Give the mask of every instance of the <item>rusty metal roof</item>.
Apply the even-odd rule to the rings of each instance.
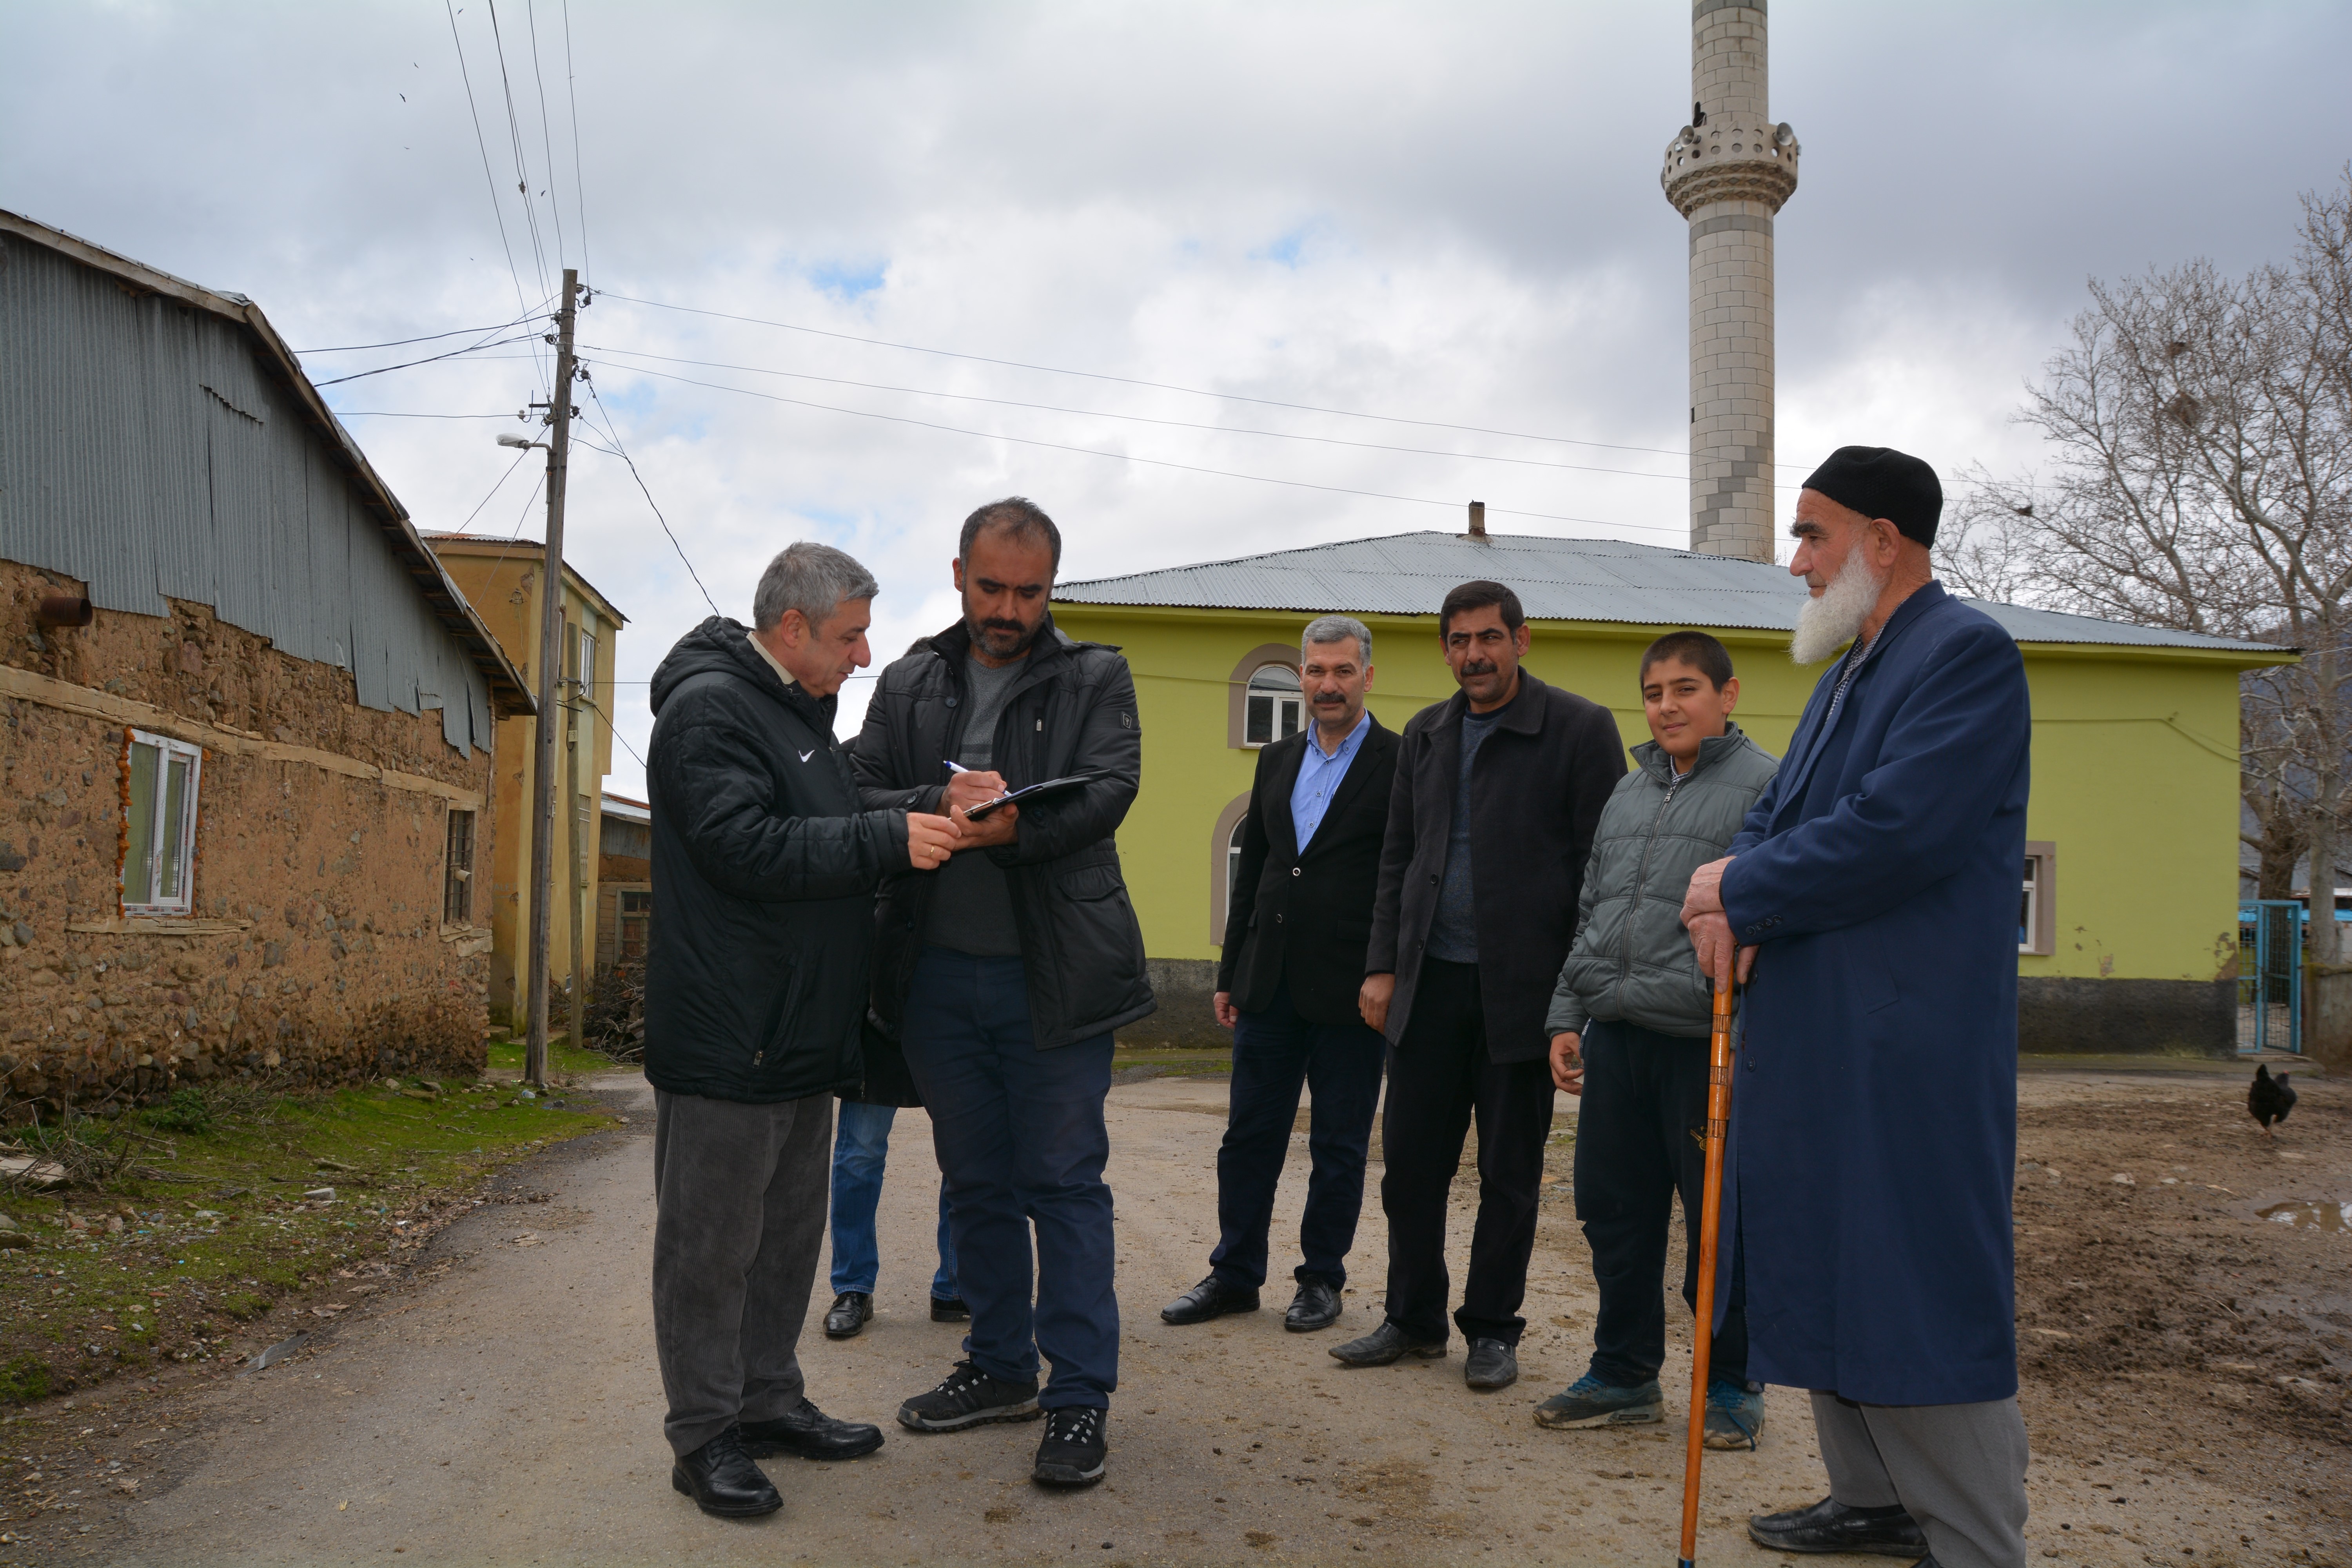
[[[1789,631],[1808,592],[1783,566],[1612,540],[1489,534],[1483,537],[1422,531],[1335,543],[1058,585],[1053,596],[1068,603],[1363,614],[1434,615],[1446,591],[1465,581],[1488,578],[1512,587],[1530,619]],[[2021,642],[2285,653],[2259,644],[1970,599]]]
[[[24,374],[85,385],[94,375],[160,396],[133,358],[168,350],[204,377],[163,389],[173,396],[212,401],[259,432],[277,408],[312,438],[303,461],[338,478],[351,507],[384,539],[386,588],[404,576],[421,598],[425,625],[436,624],[455,642],[497,713],[530,714],[537,707],[520,675],[416,531],[408,513],[327,405],[259,308],[245,296],[196,285],[13,212],[0,210],[0,246],[18,240],[104,275],[131,300],[166,300],[233,326],[253,352],[236,354],[197,335],[155,349],[149,322],[126,327],[77,297],[47,313],[58,320],[17,320],[23,331],[42,331],[43,362]],[[205,563],[184,558],[195,546],[161,516],[147,517],[147,528],[177,553],[164,563],[80,559],[95,550],[87,520],[68,513],[84,501],[111,515],[121,496],[48,497],[44,514],[7,514],[27,545],[77,556],[51,567],[91,581],[91,595],[116,607],[160,613],[159,576],[173,585],[162,590],[213,605],[224,619],[267,636],[291,653],[353,668],[364,705],[414,710],[424,696],[451,701],[457,694],[425,690],[410,674],[447,685],[455,678],[387,671],[352,647],[362,622],[368,636],[404,648],[415,641],[395,608],[359,602],[345,625],[313,624],[320,595],[335,590],[364,602],[376,584],[347,582],[356,570],[320,564],[317,575],[272,558],[279,511],[299,518],[303,509],[255,502],[229,542],[247,570],[202,594]],[[205,477],[190,452],[110,451],[152,433],[95,394],[91,406],[9,431],[31,443],[68,430],[82,444],[70,452],[11,448],[17,467],[41,458],[48,468],[74,473],[78,488],[136,482],[191,506]],[[257,496],[294,484],[295,449],[274,447],[257,456],[240,455],[239,489]],[[126,363],[73,365],[75,332],[85,338],[81,356],[108,355]],[[152,398],[133,409],[153,423]],[[113,605],[112,598],[142,596],[142,603]]]

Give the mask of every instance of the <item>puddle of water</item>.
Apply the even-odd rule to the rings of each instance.
[[[2303,1228],[2315,1228],[2336,1232],[2352,1232],[2352,1202],[2297,1200],[2270,1205],[2257,1211],[2258,1217],[2270,1222]]]

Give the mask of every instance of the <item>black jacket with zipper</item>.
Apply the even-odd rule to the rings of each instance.
[[[1541,1058],[1549,1049],[1543,1026],[1549,996],[1573,938],[1583,874],[1600,817],[1627,763],[1613,717],[1607,709],[1537,679],[1521,667],[1519,693],[1499,712],[1473,764],[1469,825],[1480,991],[1488,1060],[1497,1064]],[[1395,985],[1384,1033],[1394,1045],[1406,1032],[1446,862],[1466,700],[1460,692],[1415,714],[1402,732],[1367,964],[1369,973],[1393,973]]]
[[[656,672],[650,692],[656,721],[646,773],[653,823],[654,920],[646,967],[645,1075],[662,1091],[768,1104],[832,1091],[859,1077],[859,1035],[870,975],[875,894],[886,873],[909,868],[904,812],[865,807],[833,730],[835,703],[783,682],[735,621],[713,616],[678,642]]]
[[[1005,700],[993,740],[992,767],[1012,788],[1086,773],[1097,775],[1086,786],[1022,806],[1014,843],[981,849],[1005,871],[1025,973],[1033,1032],[1038,1049],[1057,1048],[1108,1032],[1153,1012],[1141,935],[1122,877],[1114,836],[1134,799],[1140,779],[1140,729],[1132,676],[1117,647],[1073,640],[1055,627],[1049,613]],[[884,670],[848,756],[867,809],[937,812],[945,786],[944,761],[961,750],[969,635],[961,621]],[[876,916],[877,959],[872,987],[873,1023],[882,1037],[895,1041],[937,881],[910,870],[885,880]]]
[[[1360,1023],[1359,1003],[1399,737],[1372,721],[1303,854],[1297,844],[1291,800],[1314,731],[1311,728],[1259,751],[1230,900],[1217,986],[1238,1010],[1255,1013],[1271,1005],[1277,985],[1286,978],[1292,1005],[1303,1018],[1323,1025]]]

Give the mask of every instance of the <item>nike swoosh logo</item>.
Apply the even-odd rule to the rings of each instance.
[[[799,752],[800,760],[805,763],[814,754],[814,747],[809,750]]]

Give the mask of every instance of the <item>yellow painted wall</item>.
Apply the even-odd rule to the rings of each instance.
[[[567,628],[583,628],[597,639],[595,668],[586,683],[598,712],[568,707],[556,754],[560,799],[572,723],[584,719],[589,742],[580,755],[576,808],[584,812],[577,894],[563,880],[568,846],[561,804],[554,832],[559,890],[551,916],[550,973],[559,986],[572,975],[572,910],[584,908],[583,943],[589,972],[595,970],[594,939],[602,795],[611,759],[614,642],[625,617],[567,566],[562,598]],[[499,772],[490,809],[496,821],[490,864],[477,867],[476,921],[493,931],[490,1016],[520,1026],[527,998],[523,958],[530,932],[532,776],[536,766],[538,719],[518,716],[501,721],[497,740]],[[542,601],[538,584],[542,555],[536,542],[428,537],[428,542],[535,693]],[[565,1026],[558,1005],[550,1026],[559,1033]]]
[[[2242,656],[2179,650],[2027,645],[2024,650],[2036,715],[2028,837],[2055,844],[2056,952],[2020,957],[2021,975],[2210,980],[2235,963],[2238,830],[2237,674],[2253,661]],[[1219,815],[1250,787],[1255,752],[1228,746],[1229,684],[1238,661],[1261,644],[1296,645],[1309,615],[1058,604],[1055,619],[1071,636],[1122,646],[1137,678],[1144,750],[1144,786],[1118,838],[1129,884],[1152,958],[1213,959],[1211,891]],[[1648,737],[1636,688],[1639,653],[1666,627],[1535,621],[1528,667],[1542,679],[1611,707],[1628,747]],[[1372,711],[1391,730],[1455,689],[1430,616],[1365,616],[1374,637]],[[1738,720],[1765,749],[1782,753],[1821,669],[1795,668],[1786,658],[1787,634],[1710,628],[1729,647],[1743,684]]]

